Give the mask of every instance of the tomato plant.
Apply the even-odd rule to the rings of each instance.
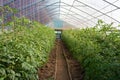
[[[84,80],[119,80],[120,78],[120,34],[119,30],[113,27],[112,28],[112,24],[107,24],[104,22],[100,20],[96,26],[92,28],[81,29],[79,30],[69,30],[63,31],[62,36],[63,41],[64,41],[68,48],[71,52],[74,57],[79,61],[85,71],[85,75]]]
[[[16,20],[16,23],[20,23],[15,26],[14,30],[10,31],[4,32],[1,34],[0,35],[0,80],[36,80],[38,79],[38,75],[37,72],[38,68],[42,66],[47,62],[50,51],[52,49],[55,39],[55,37],[54,30],[51,29],[42,25],[37,22],[35,22],[29,23],[29,19],[24,18],[24,24],[21,24],[21,22],[23,18],[20,18]],[[9,25],[9,27],[12,27],[12,23],[14,22],[10,22],[5,25]]]

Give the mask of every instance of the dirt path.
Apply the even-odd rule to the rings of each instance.
[[[63,48],[62,44],[60,40],[58,40],[57,43],[57,48],[56,52],[57,50],[56,55],[56,67],[55,80],[71,80],[69,76],[68,68],[66,60],[63,53]]]
[[[83,80],[84,72],[82,68],[81,67],[80,63],[75,60],[71,55],[61,40],[56,40],[55,46],[53,50],[52,50],[47,64],[42,68],[38,71],[39,77],[40,79],[38,80]]]

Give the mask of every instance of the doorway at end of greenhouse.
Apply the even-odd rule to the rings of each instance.
[[[56,39],[61,40],[62,29],[55,29]]]

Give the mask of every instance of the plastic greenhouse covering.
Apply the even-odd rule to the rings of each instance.
[[[120,0],[0,0],[0,80],[120,80]]]
[[[15,14],[17,17],[22,17],[24,16],[30,19],[31,20],[35,20],[41,22],[41,23],[49,26],[58,25],[59,25],[58,28],[61,24],[63,27],[63,22],[67,23],[79,28],[84,27],[90,27],[95,25],[99,19],[101,19],[106,22],[109,23],[113,22],[116,27],[120,22],[120,0],[0,0],[0,6],[5,6],[7,5],[13,8],[15,8],[19,11]],[[5,18],[7,19],[5,20],[10,20],[9,19],[11,15],[12,14],[8,14]]]

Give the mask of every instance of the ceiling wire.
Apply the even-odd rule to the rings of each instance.
[[[106,14],[110,13],[119,9],[115,9],[110,11],[109,11],[104,14]],[[99,10],[102,10],[112,5],[108,5],[104,7]],[[96,18],[102,16],[104,16],[102,14],[95,17]],[[117,0],[112,3],[115,3],[119,1],[120,0]],[[97,13],[96,11],[95,13],[91,14],[93,15]],[[94,19],[95,18],[92,18],[87,21]]]
[[[102,10],[112,5],[106,5],[106,6],[100,9],[101,10]],[[117,0],[113,2],[111,3],[115,3],[119,1],[120,0]],[[92,15],[96,14],[98,12],[94,12]]]
[[[66,14],[66,18],[67,17],[73,6],[75,2],[75,0],[74,0],[69,10],[68,9],[68,13]]]

